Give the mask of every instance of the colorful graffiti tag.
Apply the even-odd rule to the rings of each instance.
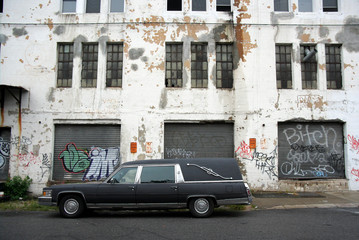
[[[66,145],[64,150],[60,153],[59,158],[62,162],[64,170],[70,173],[76,174],[80,173],[84,173],[83,180],[99,180],[108,176],[113,172],[115,168],[120,162],[120,149],[117,147],[113,147],[105,149],[98,147],[92,147],[88,153],[86,150],[79,149],[74,143],[70,143]]]
[[[359,139],[357,139],[353,136],[348,134],[348,139],[350,143],[351,147],[355,152],[356,150],[358,155],[359,153]]]

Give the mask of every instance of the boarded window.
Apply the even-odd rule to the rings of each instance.
[[[312,12],[313,10],[313,5],[312,0],[298,0],[298,2],[299,8],[298,6],[299,12]]]
[[[192,43],[191,48],[191,86],[194,88],[206,88],[208,85],[208,70],[207,49],[207,43]]]
[[[338,1],[336,0],[323,0],[323,12],[338,12]]]
[[[182,59],[183,45],[179,43],[167,43],[166,46],[166,76],[165,83],[166,87],[182,87],[182,74],[183,70]]]
[[[100,13],[101,1],[102,0],[87,0],[86,3],[86,13]]]
[[[182,0],[167,0],[167,10],[170,11],[182,11]]]
[[[316,51],[315,46],[302,46],[304,45],[300,46],[301,56],[301,68],[302,84],[302,88],[305,89],[317,89],[317,62]]]
[[[0,181],[6,181],[8,177],[9,171],[10,154],[11,138],[11,129],[9,128],[5,128],[1,127],[0,130]]]
[[[292,80],[291,55],[292,49],[291,45],[283,45],[277,44],[276,47],[276,72],[277,88],[280,89],[291,89],[292,87]]]
[[[301,179],[326,178],[345,178],[345,173],[343,144],[343,125],[340,123],[299,123],[294,122],[290,123],[279,123],[278,128],[278,136],[279,140],[278,151],[278,172],[280,178]]]
[[[124,0],[111,0],[110,12],[124,12]]]
[[[216,158],[221,157],[230,158],[234,158],[234,125],[231,123],[205,123],[201,124],[189,123],[166,123],[165,128],[164,143],[165,151],[164,156],[169,159],[188,158]]]
[[[216,3],[216,11],[220,11],[229,12],[231,11],[231,0],[217,0]]]
[[[342,83],[341,52],[341,45],[327,45],[325,46],[326,58],[326,64],[327,84],[327,89],[342,89]]]
[[[99,44],[95,43],[86,44],[83,44],[82,50],[82,74],[81,87],[96,87],[97,81],[98,56],[98,45]]]
[[[63,0],[62,12],[65,13],[72,13],[76,12],[76,0]]]
[[[274,0],[274,11],[289,11],[288,4],[288,0]]]
[[[120,125],[55,125],[55,137],[53,177],[54,180],[74,180],[78,181],[85,180],[97,180],[105,178],[113,171],[120,162]]]
[[[72,85],[73,62],[73,44],[71,43],[59,43],[58,46],[58,61],[57,82],[57,87],[71,87]]]
[[[208,0],[192,0],[192,11],[206,11],[206,1]]]
[[[221,43],[216,45],[216,82],[217,88],[232,88],[233,86],[233,44],[229,43]]]
[[[123,59],[123,44],[121,43],[110,43],[108,44],[107,45],[107,60],[106,81],[106,87],[121,87],[122,85],[122,81]]]

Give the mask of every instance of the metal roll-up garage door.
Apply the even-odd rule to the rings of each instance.
[[[233,123],[166,123],[165,126],[164,142],[165,152],[165,158],[173,159],[176,158],[199,158],[206,157],[210,158],[225,157],[234,157],[234,127]]]
[[[62,124],[60,125],[55,125],[55,140],[53,166],[53,180],[75,180],[79,181],[84,180],[99,180],[107,177],[120,162],[120,125],[81,125],[77,124],[69,125]]]

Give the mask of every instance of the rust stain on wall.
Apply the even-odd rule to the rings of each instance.
[[[297,8],[297,6],[294,2],[292,6],[293,11],[294,13]]]
[[[301,38],[302,42],[309,42],[310,40],[309,41],[310,37],[310,34],[302,34]]]
[[[51,32],[52,28],[53,30],[54,25],[53,24],[53,20],[49,18],[47,20],[47,24]]]
[[[191,19],[189,16],[185,16],[187,17],[184,17],[184,22],[187,24],[184,24],[178,25],[177,32],[176,30],[177,36],[178,37],[180,33],[181,32],[185,32],[187,36],[193,38],[194,40],[198,40],[198,38],[197,34],[201,31],[208,31],[208,28],[205,23],[191,23]]]
[[[326,64],[319,64],[319,69],[324,70],[326,70]]]

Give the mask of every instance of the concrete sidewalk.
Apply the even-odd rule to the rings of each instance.
[[[253,193],[253,200],[252,205],[257,209],[282,209],[305,208],[327,208],[350,207],[355,207],[359,208],[359,191],[342,191],[338,192],[305,192],[291,193],[269,192],[259,192]]]

